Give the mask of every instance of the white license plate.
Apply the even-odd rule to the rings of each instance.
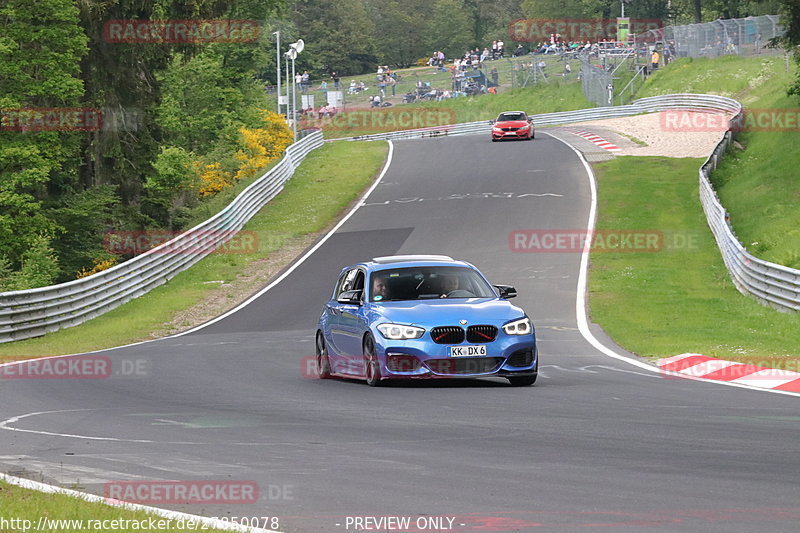
[[[470,356],[485,356],[487,353],[485,345],[481,345],[473,346],[468,345],[464,346],[449,346],[449,355],[453,357]]]

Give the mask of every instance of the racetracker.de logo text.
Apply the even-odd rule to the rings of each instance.
[[[104,234],[104,247],[110,254],[137,255],[153,250],[153,254],[182,254],[213,253],[240,254],[255,253],[259,247],[259,237],[257,233],[252,231],[216,230],[190,230],[186,232],[181,232],[169,230],[137,230],[133,231],[109,231]]]
[[[309,113],[297,123],[301,129],[318,128],[326,132],[340,131],[357,133],[389,131],[411,129],[439,128],[456,123],[455,113],[452,109],[440,108],[427,108],[401,109],[393,107],[375,110],[365,109],[358,109],[330,114]]]
[[[99,109],[93,108],[0,108],[0,131],[38,132],[45,131],[100,131],[103,125],[102,113]]]
[[[771,109],[747,108],[737,117],[731,117],[725,114],[705,112],[697,109],[679,109],[667,110],[660,112],[660,126],[663,131],[672,132],[724,132],[729,129],[734,132],[751,131],[780,132],[800,132],[800,109]]]
[[[260,493],[258,484],[254,481],[113,481],[104,484],[103,492],[105,498],[133,503],[152,504],[252,504],[258,502]]]
[[[109,43],[200,43],[223,42],[258,42],[260,28],[256,20],[242,20],[210,19],[208,20],[110,20],[105,22],[103,29],[103,40]]]
[[[509,233],[508,238],[509,247],[512,252],[523,253],[581,253],[588,245],[591,252],[659,252],[665,247],[664,233],[657,230],[596,230],[592,231],[582,230],[516,230]]]
[[[577,42],[607,40],[616,41],[618,33],[617,19],[540,19],[532,18],[530,19],[517,19],[510,22],[508,26],[508,34],[510,39],[517,42],[550,42],[551,36],[557,34],[561,40]],[[629,34],[639,35],[662,27],[663,21],[656,19],[630,19],[629,28]]]

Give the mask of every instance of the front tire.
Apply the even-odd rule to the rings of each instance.
[[[331,377],[331,368],[326,346],[322,332],[317,331],[316,340],[316,356],[318,375],[319,379],[327,379]]]
[[[379,386],[381,382],[381,378],[380,365],[375,348],[374,340],[371,335],[367,335],[364,340],[363,345],[363,351],[365,374],[367,385],[374,387]]]

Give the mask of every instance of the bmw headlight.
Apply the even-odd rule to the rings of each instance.
[[[501,132],[503,128],[497,127],[496,126],[492,128],[492,131],[497,132]]]
[[[391,340],[406,340],[419,338],[425,333],[425,329],[413,326],[400,324],[387,323],[376,326],[377,328],[384,337]]]
[[[529,318],[525,317],[508,323],[503,326],[503,330],[506,334],[511,335],[529,335],[532,331],[532,326]]]

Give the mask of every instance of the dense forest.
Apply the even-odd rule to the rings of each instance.
[[[440,49],[449,56],[508,37],[508,22],[521,18],[607,18],[619,15],[619,0],[36,0],[4,0],[0,11],[0,291],[31,288],[82,277],[126,259],[103,244],[108,231],[155,229],[178,230],[186,229],[193,208],[236,181],[254,176],[278,156],[293,137],[263,88],[276,80],[274,32],[279,30],[284,44],[302,37],[308,46],[296,65],[319,79],[335,71],[343,75],[370,72],[379,64],[406,67]],[[697,0],[638,0],[626,5],[626,14],[634,18],[661,19],[674,24],[785,11],[790,17],[788,44],[797,45],[799,7],[796,0]],[[216,27],[213,38],[205,38],[202,29],[165,37],[173,28],[119,25],[119,21],[204,21],[256,21],[255,33]]]

